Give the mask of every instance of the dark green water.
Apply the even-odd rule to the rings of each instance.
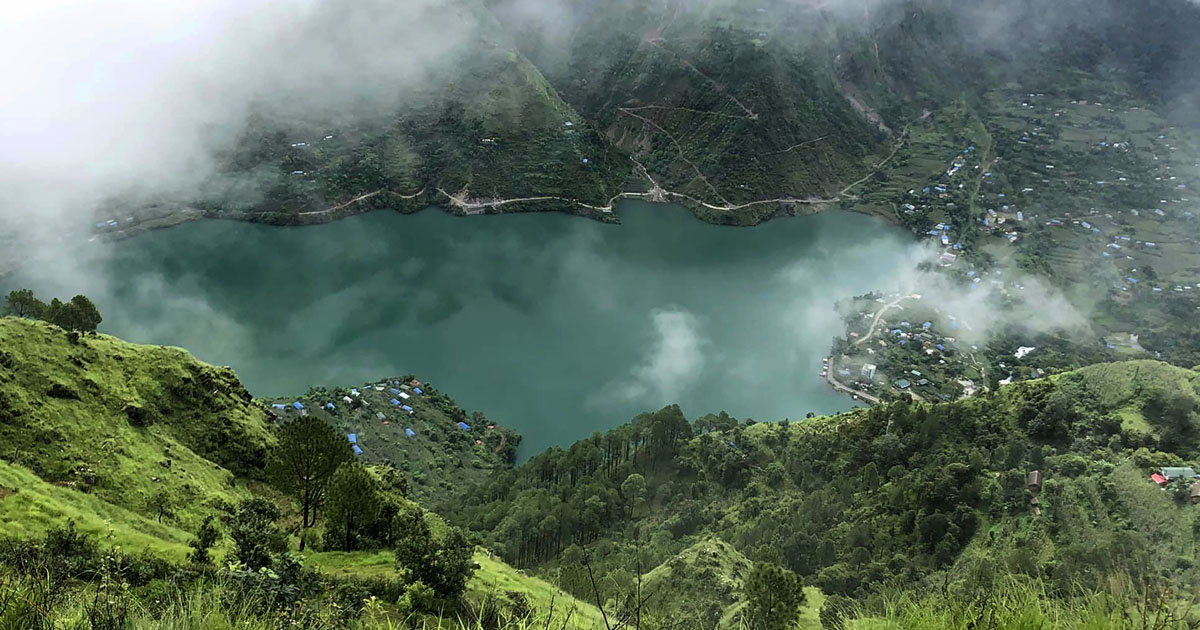
[[[912,241],[904,232],[869,216],[841,212],[775,221],[757,228],[722,228],[701,223],[679,206],[622,205],[623,225],[616,226],[555,214],[455,218],[433,209],[409,217],[383,211],[319,227],[285,228],[217,221],[196,222],[110,244],[88,243],[73,261],[34,265],[6,284],[34,285],[42,295],[91,295],[106,316],[101,330],[137,342],[184,346],[204,361],[232,366],[255,395],[295,395],[314,385],[350,385],[409,372],[438,386],[469,410],[480,410],[525,435],[524,454],[562,444],[627,421],[639,412],[678,401],[690,417],[720,410],[765,421],[850,408],[852,400],[833,393],[818,376],[822,358],[840,327],[831,305],[837,298],[892,286],[895,274],[911,267]]]

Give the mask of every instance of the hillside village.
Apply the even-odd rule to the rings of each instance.
[[[276,424],[284,424],[298,417],[315,417],[333,426],[346,435],[354,453],[366,463],[393,465],[409,482],[408,486],[414,498],[428,498],[464,485],[484,480],[497,469],[513,465],[521,435],[487,419],[481,412],[467,413],[432,385],[407,375],[351,387],[312,389],[301,397],[264,399]]]
[[[898,220],[938,248],[931,270],[962,295],[983,294],[999,309],[1026,313],[1025,278],[1041,278],[1083,311],[1096,313],[1090,331],[1048,336],[1037,322],[1014,322],[985,336],[1004,343],[961,345],[957,333],[974,325],[933,303],[908,300],[911,311],[886,317],[891,338],[860,341],[878,308],[861,300],[843,306],[847,336],[834,345],[835,378],[856,382],[854,388],[879,398],[904,393],[948,399],[994,388],[997,384],[1042,376],[1048,370],[1074,365],[1061,355],[1107,360],[1135,356],[1177,357],[1187,363],[1200,349],[1188,334],[1170,327],[1159,312],[1200,314],[1200,201],[1188,196],[1200,169],[1200,153],[1190,136],[1167,122],[1148,105],[1132,97],[1112,97],[1104,102],[1069,96],[1069,88],[1054,94],[996,90],[978,114],[959,103],[931,115],[931,123],[916,126],[912,145],[922,153],[903,160],[863,199],[892,206]],[[938,129],[958,124],[965,129],[955,150],[952,138]],[[1047,352],[1017,353],[1019,347],[1037,348],[1055,346],[1046,362]],[[877,365],[870,378],[861,378],[864,365]],[[939,147],[944,157],[940,165],[930,159]]]

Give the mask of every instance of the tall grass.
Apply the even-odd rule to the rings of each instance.
[[[569,626],[570,618],[550,611],[513,615],[502,605],[487,601],[468,609],[446,611],[436,614],[403,612],[374,598],[353,604],[351,611],[327,598],[303,600],[286,609],[280,609],[266,592],[239,591],[240,586],[217,578],[194,583],[187,587],[162,589],[159,594],[134,597],[127,591],[107,589],[97,584],[67,590],[55,584],[28,577],[20,578],[0,576],[0,630],[424,630],[561,630]],[[98,614],[115,609],[124,613],[116,615]]]
[[[11,577],[0,574],[0,630],[557,630],[586,627],[561,610],[515,611],[501,600],[485,600],[475,605],[429,613],[409,613],[375,598],[340,605],[333,596],[316,597],[281,607],[268,591],[257,591],[220,577],[206,578],[181,586],[145,590],[135,598],[127,588],[99,582],[67,589],[42,576]],[[1129,583],[1117,581],[1109,588],[1064,598],[1052,595],[1040,583],[1011,577],[999,581],[996,586],[966,595],[949,592],[921,593],[906,589],[867,605],[851,604],[835,616],[823,609],[820,620],[826,630],[1200,630],[1200,615],[1194,606],[1194,594],[1173,593],[1161,588],[1130,588]],[[642,621],[643,630],[689,630],[686,620],[659,619],[649,612]],[[613,626],[633,630],[636,624],[610,616]],[[748,630],[743,619],[733,619],[731,630]]]
[[[1010,578],[995,588],[972,597],[941,594],[921,595],[908,591],[884,598],[880,610],[873,612],[860,608],[849,611],[840,625],[845,630],[1195,630],[1200,627],[1200,616],[1194,606],[1194,595],[1181,596],[1164,589],[1131,589],[1126,582],[1117,583],[1115,588],[1105,591],[1093,591],[1066,598],[1051,596],[1040,583]]]

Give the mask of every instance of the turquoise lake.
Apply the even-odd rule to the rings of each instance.
[[[848,409],[854,401],[832,392],[819,376],[821,361],[841,327],[833,308],[835,299],[891,287],[897,274],[910,267],[914,241],[907,232],[868,215],[840,212],[776,220],[755,228],[728,228],[701,223],[682,207],[631,203],[621,205],[622,225],[610,225],[560,214],[454,217],[432,209],[411,216],[379,211],[322,226],[289,228],[206,220],[110,243],[85,243],[71,260],[32,264],[5,284],[33,286],[42,296],[88,294],[105,314],[101,330],[135,342],[183,346],[205,361],[233,367],[254,395],[298,395],[314,385],[354,385],[408,372],[436,385],[468,410],[479,410],[522,433],[524,455],[629,421],[637,413],[678,402],[689,417],[724,410],[738,417],[769,421]]]

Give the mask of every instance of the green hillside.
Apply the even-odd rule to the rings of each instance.
[[[77,335],[45,323],[4,317],[0,321],[0,438],[3,450],[5,500],[0,505],[5,515],[3,533],[36,533],[61,516],[90,516],[84,503],[103,504],[119,521],[147,512],[151,497],[161,489],[173,495],[173,522],[190,528],[215,504],[234,501],[246,493],[233,482],[262,468],[273,440],[264,409],[256,405],[231,370],[202,364],[182,349],[133,345],[105,335]],[[148,528],[157,534],[170,531],[158,525],[138,522],[120,530],[124,535]],[[166,538],[181,543],[186,537],[171,531]]]
[[[94,596],[119,575],[139,628],[158,628],[138,602],[169,590],[173,615],[190,618],[204,608],[214,624],[261,618],[229,603],[238,600],[298,622],[291,601],[335,627],[375,628],[404,619],[419,626],[605,628],[639,619],[642,627],[753,627],[769,616],[797,628],[970,623],[969,612],[995,597],[1056,627],[1077,627],[1088,619],[1146,620],[1148,600],[1178,628],[1189,615],[1183,593],[1200,582],[1200,509],[1189,496],[1194,481],[1181,477],[1160,488],[1149,476],[1164,467],[1196,467],[1200,458],[1200,373],[1149,360],[1098,365],[1006,387],[991,394],[942,404],[900,402],[797,423],[743,423],[722,413],[687,421],[676,406],[639,416],[629,425],[535,457],[514,470],[478,437],[452,424],[462,411],[427,383],[401,421],[444,433],[443,440],[408,451],[410,438],[388,437],[375,408],[393,418],[391,379],[357,389],[359,402],[327,411],[322,403],[344,390],[313,390],[282,409],[250,401],[230,371],[201,364],[181,350],[133,345],[106,336],[70,334],[46,323],[0,318],[5,445],[14,445],[0,464],[0,576],[11,576],[5,592],[31,594],[41,587],[27,577],[31,569],[59,576],[57,618],[94,614]],[[296,429],[314,421],[350,459],[338,469],[306,551],[295,553],[300,527],[295,493],[274,476]],[[419,482],[429,449],[445,448],[447,476],[428,470],[430,480],[463,474],[461,484]],[[762,600],[787,587],[768,580],[798,575],[794,612]],[[349,455],[343,435],[361,431],[363,455]],[[440,512],[435,516],[404,495],[410,487]],[[215,536],[202,545],[205,517],[215,517]],[[1035,494],[1025,486],[1032,469],[1043,474]],[[152,497],[169,488],[174,499],[164,508]],[[350,537],[347,514],[365,518]],[[348,485],[340,480],[358,469],[367,475]],[[195,578],[163,582],[181,568]],[[488,464],[473,469],[465,452]],[[207,560],[194,554],[211,544]]]
[[[716,538],[704,538],[649,571],[643,578],[642,590],[652,603],[655,614],[663,620],[684,619],[701,627],[726,628],[738,628],[743,626],[742,614],[746,608],[745,582],[752,570],[753,563],[728,543]],[[825,599],[819,588],[806,587],[804,604],[799,613],[795,628],[821,630],[818,614]]]
[[[1196,466],[1200,457],[1200,400],[1193,389],[1200,374],[1154,361],[1098,365],[1008,387],[993,394],[939,405],[897,403],[799,423],[740,423],[727,416],[707,416],[689,424],[677,408],[667,408],[563,450],[542,454],[494,482],[486,493],[499,498],[481,506],[460,503],[453,517],[470,523],[512,562],[547,574],[560,573],[580,549],[606,549],[592,566],[617,600],[636,589],[637,558],[670,567],[698,543],[717,536],[754,563],[771,562],[788,567],[827,595],[856,600],[879,612],[898,584],[907,590],[945,584],[947,594],[973,601],[1012,575],[1056,596],[1101,592],[1124,579],[1142,589],[1152,577],[1171,585],[1196,585],[1200,512],[1187,498],[1194,480],[1178,479],[1161,490],[1149,476],[1164,466]],[[1045,478],[1038,495],[1026,490],[1026,474],[1037,469]],[[714,608],[690,611],[694,619],[710,618]],[[690,597],[661,605],[683,611]],[[721,562],[714,573],[733,573]],[[715,582],[707,592],[722,592]]]
[[[103,335],[70,333],[48,323],[0,317],[0,432],[5,449],[0,466],[0,603],[34,596],[43,588],[23,577],[25,571],[48,571],[58,582],[55,608],[41,611],[61,623],[94,614],[93,590],[106,587],[95,579],[114,570],[132,585],[128,623],[158,628],[145,597],[163,597],[163,580],[182,568],[216,580],[180,583],[172,601],[178,620],[208,629],[252,619],[222,600],[245,586],[261,606],[273,606],[273,596],[260,585],[237,585],[243,574],[196,565],[190,558],[202,520],[215,516],[231,534],[241,505],[252,496],[266,497],[284,516],[279,524],[294,532],[293,509],[284,495],[267,484],[266,465],[276,441],[276,431],[298,418],[251,399],[231,370],[202,364],[181,349],[136,345]],[[599,610],[478,550],[462,602],[453,609],[397,609],[396,592],[403,587],[392,550],[374,552],[310,552],[301,561],[313,572],[297,574],[295,587],[315,594],[339,589],[383,596],[375,621],[385,625],[405,616],[420,623],[469,623],[473,615],[486,614],[528,623],[552,621],[560,628],[601,628]],[[414,490],[443,489],[422,475],[444,482],[452,473],[463,484],[509,462],[519,437],[506,430],[480,428],[480,435],[498,442],[479,449],[449,419],[464,412],[427,383],[410,424],[434,433],[438,422],[448,425],[442,446],[425,438],[419,455],[406,459],[404,447],[377,448],[371,443],[384,437],[358,429],[373,452],[366,461],[400,463]],[[421,513],[438,540],[447,540],[452,528],[391,489],[388,500],[399,513]],[[0,628],[38,622],[37,610],[0,605]],[[238,545],[221,535],[213,548],[217,559],[234,561]],[[438,448],[464,472],[441,464],[425,471],[414,466],[443,460]],[[297,399],[314,403],[328,392],[315,390]],[[350,420],[319,410],[332,424]],[[363,386],[365,403],[379,392]],[[385,479],[391,466],[382,466],[376,474]],[[357,618],[363,602],[350,601]],[[155,496],[169,496],[160,509]],[[497,448],[502,436],[510,449]],[[470,444],[455,446],[455,436]]]
[[[609,4],[600,12],[581,2],[557,2],[560,11],[589,17],[579,21],[566,46],[566,55],[552,40],[559,34],[552,27],[540,32],[538,23],[516,9],[521,3],[497,2],[494,9],[521,38],[523,49],[571,104],[597,123],[618,150],[637,159],[661,187],[718,205],[784,197],[834,197],[843,186],[869,172],[870,156],[885,149],[886,135],[856,110],[814,40],[828,45],[829,29],[795,22],[804,11],[778,3],[747,3],[724,7],[632,1]]]

